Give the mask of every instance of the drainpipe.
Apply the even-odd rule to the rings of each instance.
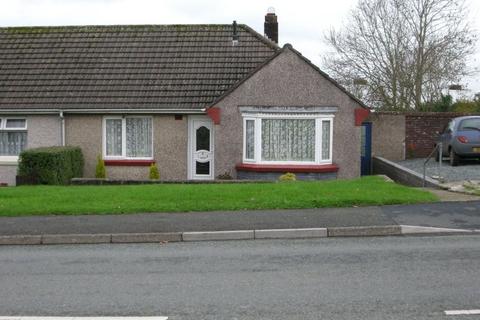
[[[61,145],[64,146],[65,146],[65,120],[64,116],[63,111],[60,111],[60,114],[59,114],[61,122]]]

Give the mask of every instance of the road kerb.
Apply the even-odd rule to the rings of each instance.
[[[75,244],[125,243],[145,243],[209,241],[238,240],[269,239],[290,239],[313,238],[336,237],[352,237],[418,235],[431,235],[480,234],[480,229],[475,230],[429,227],[406,225],[388,225],[386,226],[368,226],[346,227],[316,228],[284,229],[233,230],[227,231],[174,232],[166,233],[131,233],[109,234],[58,234],[36,235],[8,235],[0,236],[0,245]]]
[[[130,233],[112,234],[111,243],[150,243],[173,242],[177,242],[182,241],[182,233],[179,232],[175,233]]]
[[[401,229],[399,225],[389,225],[385,226],[366,226],[344,227],[334,227],[328,228],[328,237],[351,237],[374,236],[396,236],[401,235]]]
[[[308,238],[318,238],[327,237],[328,233],[326,228],[303,228],[299,229],[269,229],[255,230],[255,239],[285,239]]]
[[[183,232],[182,237],[183,235],[183,241],[189,242],[190,241],[206,241],[229,240],[254,240],[254,230],[235,230],[233,231],[216,231],[194,232]]]
[[[41,244],[42,236],[40,235],[7,235],[5,236],[0,236],[0,245],[39,245]]]
[[[92,244],[111,243],[111,234],[50,234],[48,235],[42,235],[42,244]]]

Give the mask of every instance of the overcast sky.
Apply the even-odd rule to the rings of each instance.
[[[0,26],[81,25],[104,24],[162,24],[231,23],[234,19],[239,23],[247,24],[259,32],[263,34],[264,15],[269,7],[274,7],[279,20],[279,39],[280,45],[290,43],[305,56],[321,67],[321,54],[327,54],[328,50],[323,41],[323,35],[333,27],[337,28],[341,27],[348,17],[349,11],[356,6],[357,0],[250,0],[96,0],[3,0],[0,12]],[[480,0],[469,0],[470,4],[471,19],[473,26],[480,32]],[[480,74],[464,81],[462,85],[467,85],[471,92],[480,92]],[[477,53],[470,63],[480,70],[480,40],[477,46]]]

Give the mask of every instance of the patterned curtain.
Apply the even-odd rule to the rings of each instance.
[[[315,119],[262,119],[262,161],[315,161]]]
[[[246,159],[254,159],[255,145],[255,121],[253,120],[246,120],[246,156],[245,154]]]
[[[25,149],[27,141],[27,132],[0,132],[0,156],[17,156]]]
[[[127,157],[152,157],[152,118],[126,118],[126,149]]]
[[[322,123],[322,160],[328,160],[330,157],[330,121],[325,121],[325,119]]]
[[[106,119],[106,156],[122,156],[122,119]]]

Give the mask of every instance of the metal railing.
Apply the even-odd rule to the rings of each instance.
[[[443,166],[442,165],[443,157],[443,145],[444,144],[440,143],[435,146],[435,147],[424,162],[423,165],[423,181],[422,186],[425,187],[426,185],[426,166],[429,161],[434,154],[438,151],[439,155],[439,167]]]

